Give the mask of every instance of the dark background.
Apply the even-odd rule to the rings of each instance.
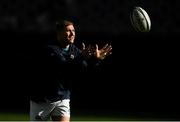
[[[179,80],[179,36],[180,29],[179,24],[179,2],[176,0],[171,1],[155,0],[142,1],[124,0],[93,0],[89,1],[77,0],[63,0],[59,1],[55,0],[33,0],[29,1],[19,0],[0,0],[0,8],[1,56],[1,100],[0,109],[2,112],[7,111],[28,111],[29,107],[29,97],[27,93],[29,86],[30,80],[33,76],[33,72],[30,71],[34,54],[38,51],[40,47],[47,43],[47,41],[55,39],[55,22],[57,18],[62,18],[66,17],[70,18],[75,22],[77,35],[76,40],[76,44],[80,47],[81,42],[103,45],[109,42],[113,47],[113,54],[103,62],[103,66],[96,70],[90,70],[89,75],[85,75],[79,78],[80,82],[74,85],[72,96],[72,107],[74,111],[87,110],[94,110],[103,111],[108,113],[135,112],[149,112],[169,115],[179,113],[178,95],[179,89],[177,83]],[[133,6],[140,6],[146,10],[151,18],[152,28],[149,33],[139,33],[134,30],[130,22],[129,16]]]

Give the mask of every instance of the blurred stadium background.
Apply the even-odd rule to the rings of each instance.
[[[180,29],[179,0],[168,1],[158,0],[135,1],[131,0],[90,0],[86,1],[82,0],[8,0],[0,0],[0,12],[1,52],[1,79],[0,92],[1,96],[0,109],[0,120],[7,120],[14,117],[14,120],[26,120],[28,116],[29,106],[29,97],[27,91],[30,81],[31,73],[32,58],[36,51],[49,40],[54,39],[54,24],[57,18],[66,17],[71,18],[77,26],[77,38],[76,42],[79,47],[81,42],[99,44],[111,43],[113,47],[113,55],[108,58],[100,69],[96,71],[88,71],[94,77],[89,77],[85,75],[86,79],[80,78],[80,83],[75,84],[72,96],[72,116],[80,115],[89,117],[95,112],[97,116],[103,116],[108,117],[113,116],[122,120],[125,119],[137,118],[141,119],[145,118],[162,118],[179,119],[179,104],[178,95],[179,89],[176,82],[179,81],[179,46],[178,42]],[[139,33],[135,32],[131,25],[129,18],[131,10],[135,6],[140,6],[148,12],[152,22],[152,30],[148,33]],[[20,116],[17,115],[13,113],[19,113]]]

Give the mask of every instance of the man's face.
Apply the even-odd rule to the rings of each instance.
[[[75,35],[75,29],[73,25],[69,25],[65,27],[64,34],[64,40],[69,44],[70,44],[74,43]]]

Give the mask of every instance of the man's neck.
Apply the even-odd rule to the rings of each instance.
[[[69,50],[69,46],[71,45],[66,45],[68,46],[62,47],[64,51],[68,51]]]

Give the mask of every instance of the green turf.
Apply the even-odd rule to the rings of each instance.
[[[0,113],[0,121],[21,121],[19,120],[24,121],[28,121],[29,119],[29,118],[28,114],[18,113]]]
[[[95,115],[72,115],[71,118],[72,121],[84,121],[82,120],[87,121],[160,121],[173,120],[177,120],[177,119],[172,117],[170,118],[155,117],[151,116],[144,116],[126,115],[112,116],[107,116],[97,115],[93,114]],[[29,115],[26,113],[0,113],[0,121],[29,121]]]

